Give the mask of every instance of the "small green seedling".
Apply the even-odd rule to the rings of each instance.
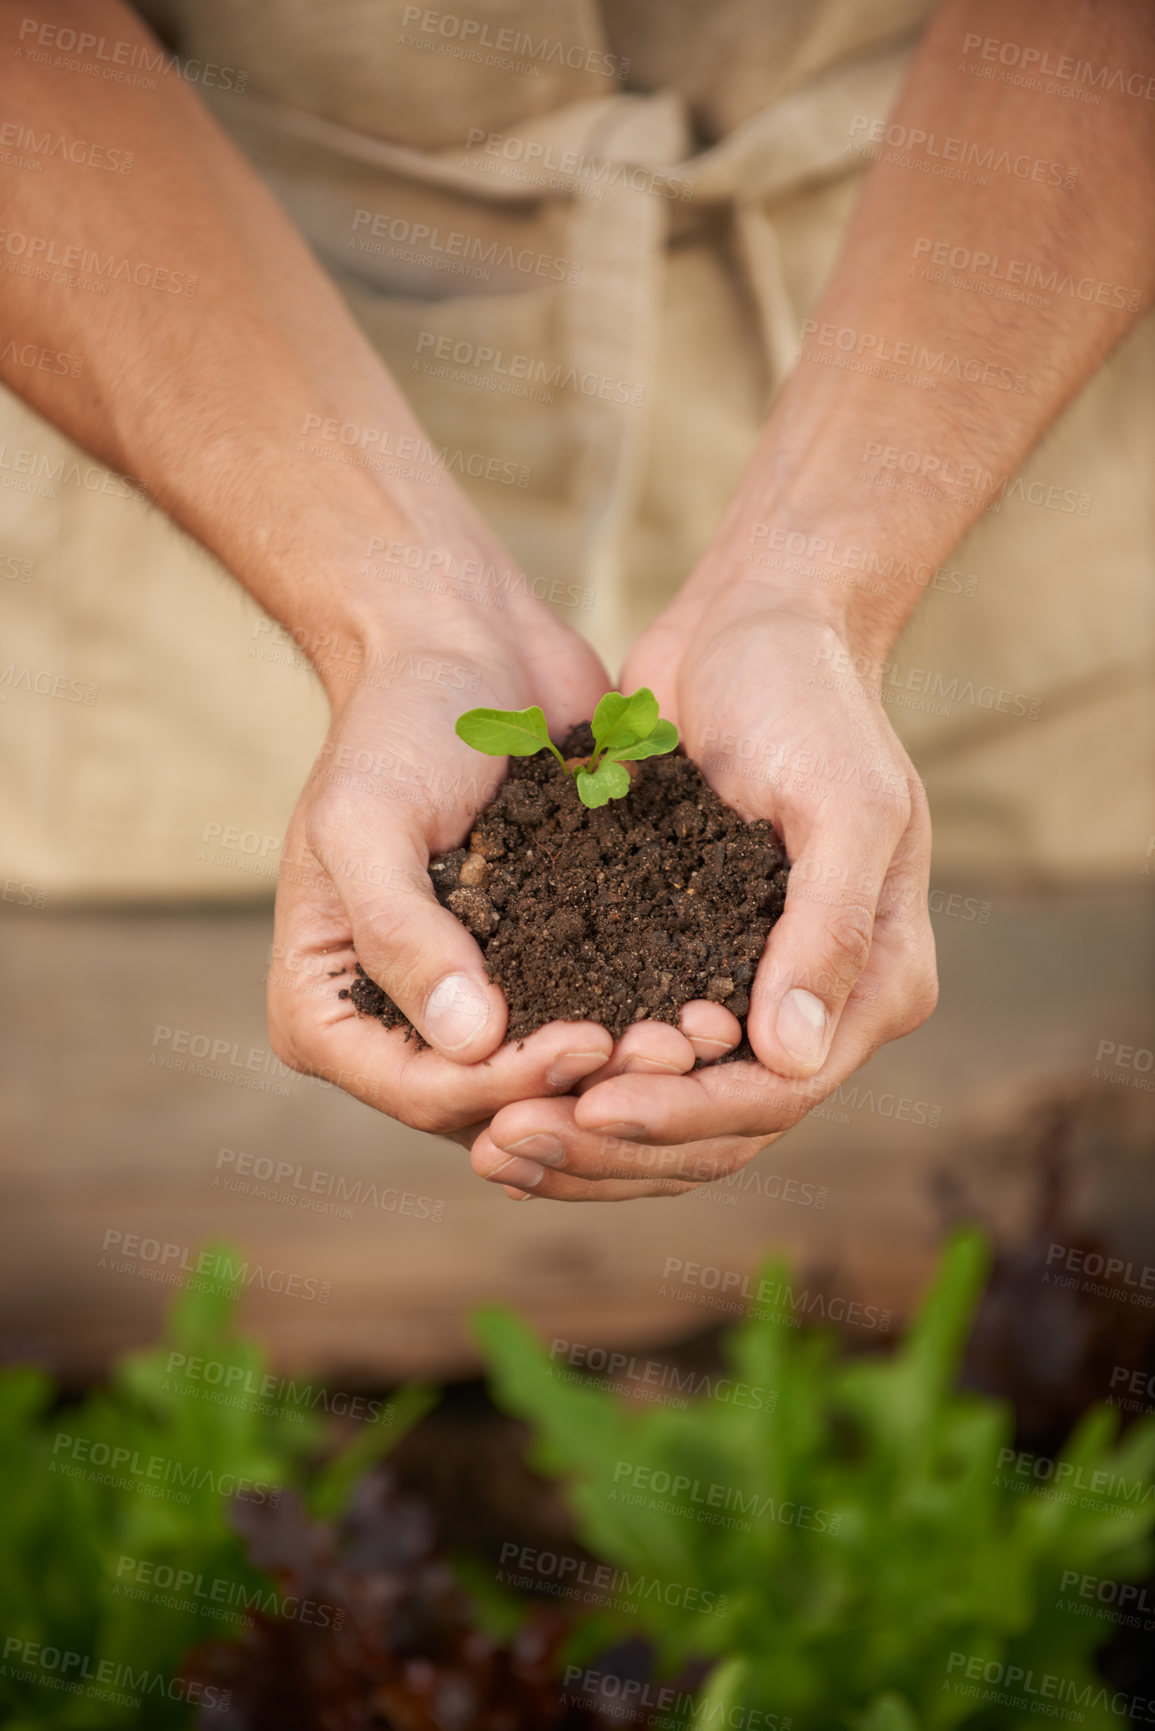
[[[567,774],[573,777],[580,800],[592,809],[629,793],[630,779],[624,763],[671,752],[679,742],[675,724],[659,718],[659,704],[651,689],[641,688],[628,697],[618,692],[607,693],[598,703],[591,723],[596,748],[588,760],[569,765],[549,736],[543,709],[535,705],[517,712],[478,707],[459,716],[455,730],[459,737],[477,750],[496,756],[530,756],[545,748],[552,752]]]

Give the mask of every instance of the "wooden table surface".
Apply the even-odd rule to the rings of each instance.
[[[1080,1152],[1080,1209],[1152,1263],[1155,1181],[1141,1152],[1155,1109],[1137,1069],[1094,1077],[1101,1042],[1150,1049],[1151,930],[1140,890],[1027,899],[950,886],[936,920],[943,985],[942,1005],[925,1029],[878,1054],[845,1095],[761,1155],[736,1187],[713,1186],[689,1198],[612,1206],[516,1205],[474,1178],[460,1149],[392,1123],[331,1088],[249,1069],[249,1053],[268,1050],[262,999],[271,910],[74,911],[0,906],[4,1033],[0,1088],[4,1135],[0,1164],[0,1345],[6,1358],[37,1358],[71,1379],[98,1374],[114,1351],[153,1340],[171,1287],[158,1278],[210,1241],[230,1240],[251,1262],[243,1315],[283,1369],[362,1384],[468,1372],[475,1364],[466,1318],[477,1302],[498,1298],[522,1310],[546,1336],[589,1345],[644,1344],[688,1336],[726,1319],[715,1303],[777,1249],[842,1302],[905,1313],[927,1277],[944,1227],[935,1174],[954,1173],[985,1217],[1012,1227],[1029,1205],[1029,1176],[1017,1127],[1030,1100],[1062,1088],[1099,1094],[1110,1133]],[[163,1064],[175,1041],[159,1027],[225,1043],[214,1077]],[[271,1161],[288,1167],[269,1195],[254,1194]],[[671,1259],[700,1270],[689,1282],[664,1277]],[[991,903],[986,922],[967,917],[966,897]]]

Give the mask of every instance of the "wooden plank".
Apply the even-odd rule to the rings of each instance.
[[[6,1034],[0,1080],[6,1136],[0,1160],[0,1343],[6,1357],[37,1357],[70,1379],[98,1375],[114,1352],[155,1339],[174,1269],[212,1240],[239,1245],[255,1270],[242,1312],[281,1368],[361,1383],[468,1373],[476,1364],[466,1319],[477,1303],[497,1298],[522,1310],[549,1339],[627,1346],[681,1338],[717,1324],[770,1249],[781,1250],[838,1298],[902,1316],[927,1278],[942,1229],[933,1176],[953,1172],[988,1218],[1011,1228],[1029,1206],[1029,1175],[1005,1135],[1034,1093],[1091,1086],[1097,1042],[1111,1036],[1141,1046],[1149,944],[1140,897],[1082,897],[1040,905],[1006,899],[986,927],[939,921],[945,1003],[926,1029],[879,1054],[843,1096],[756,1160],[733,1189],[717,1185],[688,1198],[611,1206],[515,1205],[473,1177],[462,1150],[392,1123],[328,1086],[247,1068],[247,1053],[267,1049],[262,986],[270,929],[268,910],[145,913],[2,910]],[[1136,1245],[1151,1244],[1152,1176],[1139,1157],[1153,1102],[1142,1088],[1103,1084],[1114,1157],[1084,1148],[1084,1206]],[[164,1065],[173,1043],[168,1028],[227,1043],[214,1077]],[[288,1167],[276,1181],[236,1177],[247,1155],[258,1173]],[[857,1337],[869,1343],[880,1331],[858,1316]]]

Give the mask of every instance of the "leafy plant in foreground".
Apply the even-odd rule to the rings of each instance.
[[[679,742],[675,724],[659,718],[659,705],[652,691],[643,687],[628,697],[616,692],[607,693],[598,703],[591,724],[596,748],[588,759],[570,765],[550,738],[543,709],[534,705],[518,712],[476,707],[458,718],[455,729],[459,737],[476,749],[493,756],[529,756],[548,748],[574,782],[581,801],[592,809],[627,795],[631,783],[625,763],[672,752]]]
[[[120,1360],[107,1386],[74,1405],[59,1405],[51,1379],[35,1368],[21,1367],[0,1372],[0,1720],[12,1731],[43,1727],[92,1731],[134,1723],[124,1697],[142,1698],[149,1729],[191,1724],[189,1692],[178,1685],[189,1650],[244,1626],[248,1610],[276,1610],[278,1599],[267,1577],[250,1566],[231,1518],[234,1505],[270,1509],[285,1490],[307,1486],[308,1505],[319,1517],[344,1504],[352,1480],[394,1445],[431,1402],[426,1390],[408,1389],[345,1451],[321,1465],[325,1421],[315,1409],[232,1394],[231,1390],[260,1388],[267,1369],[259,1346],[234,1333],[235,1284],[181,1294],[159,1346]],[[198,1383],[194,1395],[171,1366],[198,1358],[220,1366],[218,1384]]]
[[[1040,1700],[1064,1704],[1084,1727],[1120,1726],[1119,1709],[1090,1662],[1111,1626],[1063,1605],[1065,1570],[1121,1581],[1142,1578],[1155,1510],[1155,1420],[1143,1421],[1117,1442],[1118,1413],[1095,1409],[1074,1429],[1049,1485],[1005,1471],[1013,1418],[1003,1403],[954,1390],[954,1379],[987,1264],[983,1242],[969,1232],[952,1241],[934,1287],[903,1343],[892,1355],[843,1359],[825,1335],[794,1330],[788,1311],[729,1330],[726,1349],[734,1388],[764,1391],[764,1400],[701,1398],[684,1409],[631,1410],[609,1392],[557,1380],[547,1351],[516,1317],[488,1310],[477,1321],[496,1400],[534,1430],[533,1465],[566,1477],[582,1543],[639,1585],[614,1586],[638,1610],[599,1613],[586,1628],[576,1661],[630,1632],[651,1638],[667,1671],[694,1653],[716,1661],[696,1707],[695,1728],[792,1721],[796,1731],[920,1731],[1037,1725]],[[1097,1486],[1099,1494],[1062,1497],[1053,1485]],[[784,1269],[771,1267],[766,1281],[788,1283]]]

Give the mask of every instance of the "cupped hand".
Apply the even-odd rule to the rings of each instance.
[[[644,1031],[617,1054],[610,1033],[595,1023],[552,1023],[524,1041],[506,1044],[507,1008],[502,991],[488,980],[479,945],[456,917],[437,902],[427,868],[432,855],[459,846],[504,776],[505,763],[473,751],[455,735],[454,722],[470,706],[517,708],[540,703],[555,738],[589,716],[611,682],[590,646],[515,582],[498,586],[449,581],[439,587],[387,587],[378,625],[351,659],[318,661],[334,708],[331,727],[289,826],[278,887],[273,955],[267,987],[272,1049],[295,1069],[325,1078],[408,1125],[473,1144],[495,1112],[514,1103],[549,1103],[591,1072],[612,1075],[650,1055],[661,1074],[674,1040],[681,1069],[693,1063],[693,1048],[676,1030]],[[357,961],[419,1029],[424,1045],[359,1014],[340,990],[352,982]],[[463,549],[454,564],[439,547],[439,570],[466,568]]]
[[[471,706],[521,707],[538,702],[559,734],[589,714],[608,683],[597,657],[580,638],[527,593],[453,582],[384,588],[379,621],[348,666],[319,665],[334,708],[330,730],[288,828],[278,889],[268,1008],[272,1048],[294,1068],[333,1081],[369,1104],[420,1130],[459,1134],[513,1101],[554,1095],[606,1061],[613,1048],[609,1034],[594,1024],[551,1024],[520,1044],[504,1044],[508,1009],[470,932],[436,900],[427,868],[432,855],[461,845],[476,814],[495,793],[505,766],[468,748],[454,733],[456,717]],[[352,981],[355,960],[384,989],[428,1042],[424,1045],[359,1014],[338,992]]]
[[[665,1074],[650,1063],[622,1063],[629,1034],[611,1063],[582,1081],[574,1098],[512,1103],[500,1110],[474,1146],[474,1167],[487,1168],[502,1154],[552,1159],[536,1178],[527,1167],[503,1169],[530,1194],[561,1199],[616,1199],[659,1192],[674,1194],[737,1169],[825,1098],[884,1043],[920,1026],[937,1002],[934,944],[927,905],[931,831],[924,791],[880,704],[878,673],[826,616],[749,584],[737,584],[718,600],[692,584],[636,644],[623,672],[622,690],[648,684],[679,728],[685,748],[721,797],[747,819],[769,818],[783,840],[792,866],[785,910],[768,939],[753,985],[747,1031],[758,1062],[735,1062],[692,1069],[672,1029]],[[737,1042],[738,1023],[718,1006],[698,1002],[682,1010],[682,1027],[694,1031],[696,1055],[709,1060]]]

